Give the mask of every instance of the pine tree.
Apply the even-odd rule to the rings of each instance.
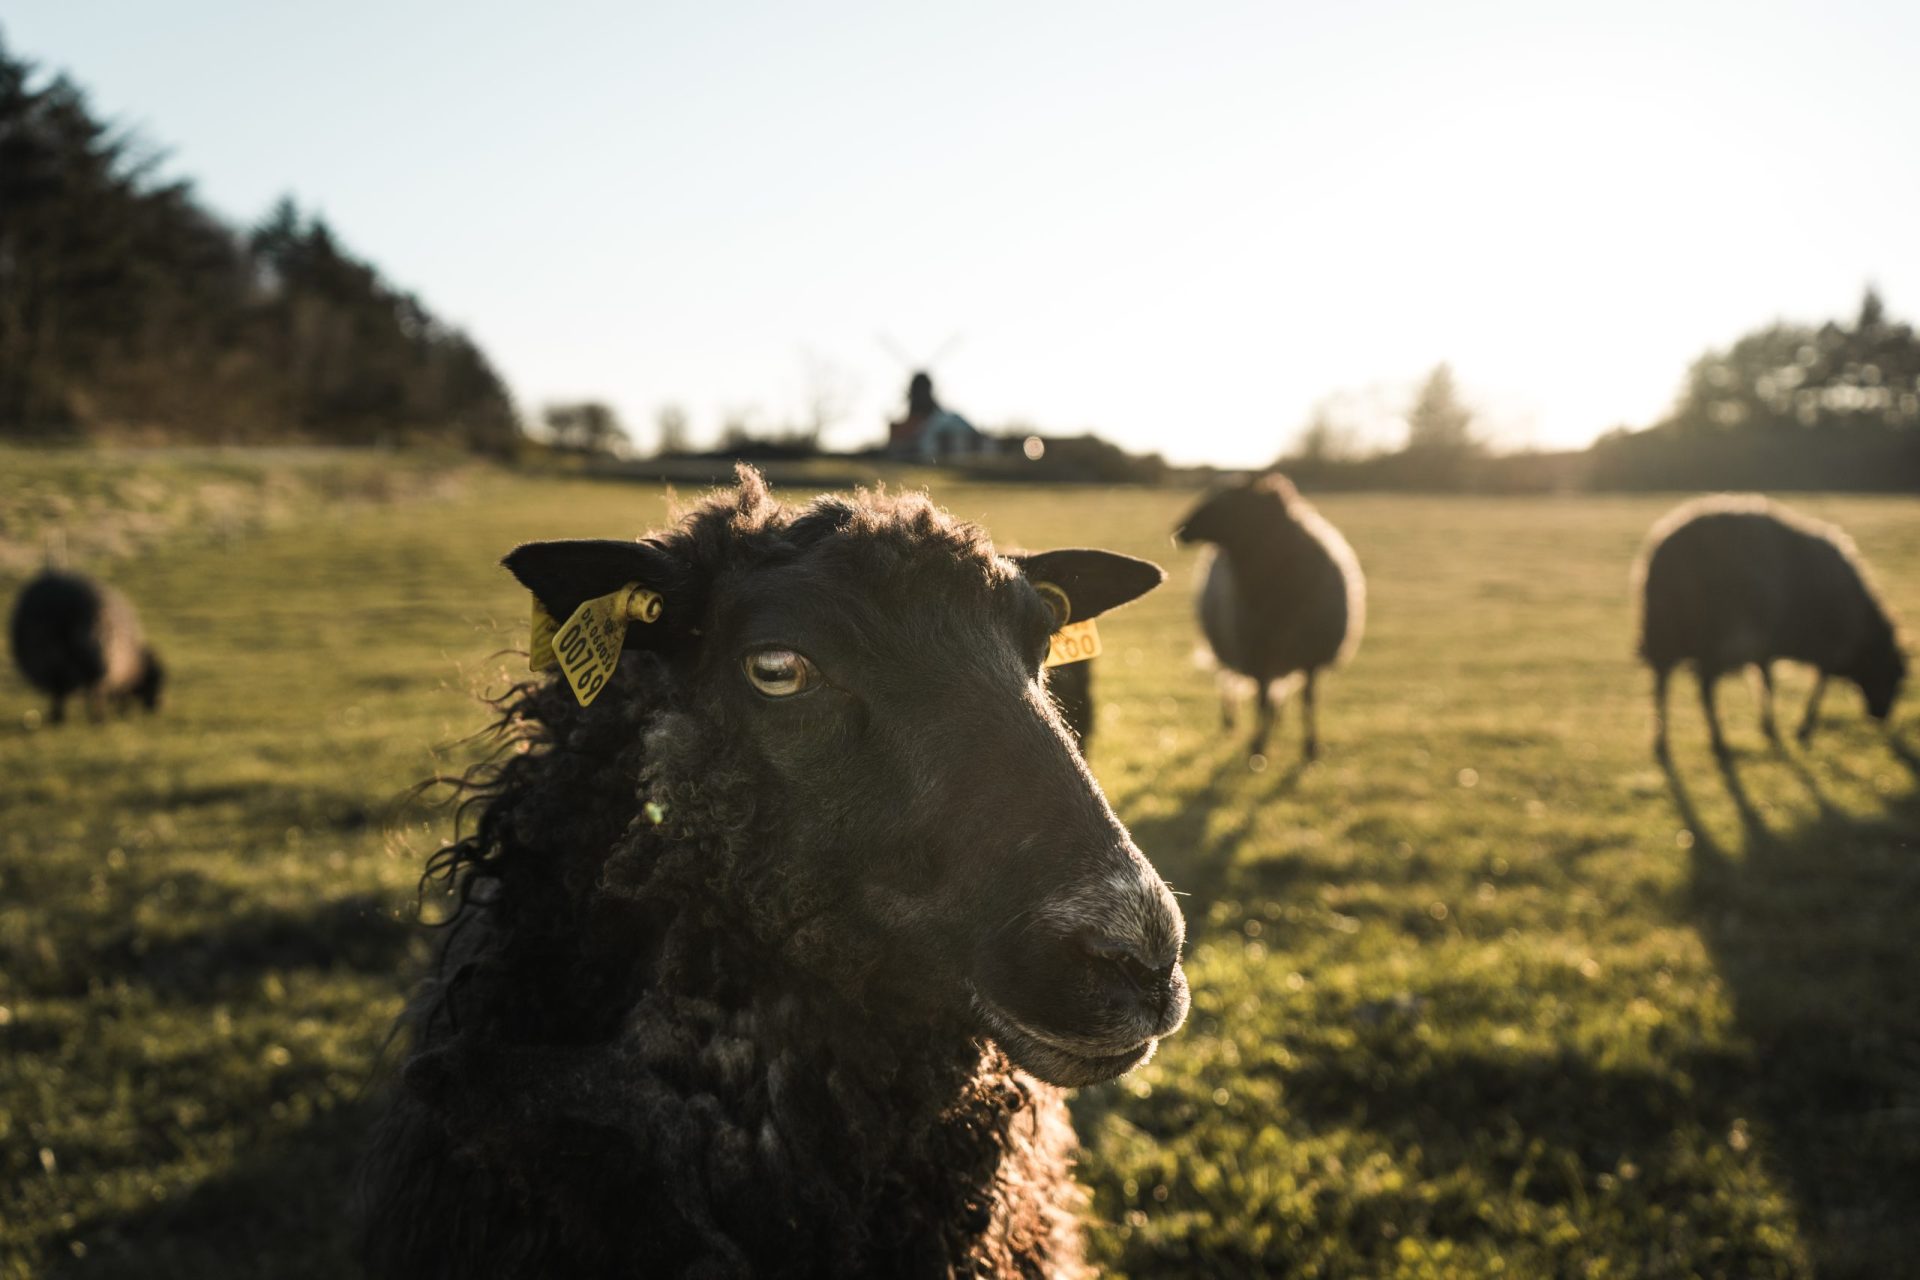
[[[1442,362],[1429,374],[1408,414],[1408,451],[1433,453],[1467,453],[1478,447],[1472,432],[1472,413],[1461,401],[1450,366]]]

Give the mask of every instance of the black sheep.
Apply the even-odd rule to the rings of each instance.
[[[1693,664],[1715,753],[1727,752],[1714,700],[1719,676],[1749,665],[1757,669],[1762,683],[1761,720],[1768,739],[1779,741],[1773,706],[1772,662],[1782,658],[1812,664],[1820,673],[1797,733],[1803,744],[1814,734],[1827,678],[1835,675],[1855,683],[1863,692],[1871,716],[1886,721],[1908,668],[1894,623],[1876,595],[1846,533],[1758,497],[1717,496],[1689,501],[1656,524],[1636,569],[1642,596],[1640,656],[1654,671],[1655,752],[1666,755],[1667,687],[1674,666]]]
[[[10,641],[15,662],[27,681],[51,697],[50,722],[63,722],[67,697],[77,693],[84,696],[93,719],[103,719],[109,706],[122,711],[135,699],[150,712],[158,708],[165,672],[155,652],[147,645],[136,609],[121,592],[77,574],[48,568],[27,582],[16,599],[10,622]]]
[[[1270,473],[1208,495],[1174,532],[1178,542],[1212,544],[1218,549],[1208,567],[1198,607],[1201,626],[1222,668],[1254,681],[1258,718],[1250,752],[1261,756],[1276,715],[1273,684],[1296,673],[1303,673],[1302,698],[1305,758],[1318,755],[1315,691],[1317,673],[1349,659],[1358,647],[1364,623],[1365,583],[1356,557],[1340,533],[1300,497],[1285,476]],[[1223,696],[1223,719],[1232,727],[1232,703]]]
[[[1083,1273],[1070,1154],[1075,1144],[1059,1087],[1107,1080],[1141,1063],[1186,1015],[1182,922],[1171,895],[1117,821],[1065,732],[1040,677],[1053,617],[1033,583],[1054,583],[1086,618],[1140,595],[1163,577],[1157,566],[1099,551],[1008,557],[921,497],[822,498],[800,510],[779,505],[744,467],[738,490],[707,500],[670,531],[639,540],[521,546],[506,563],[555,618],[633,582],[660,593],[659,620],[631,625],[610,684],[585,708],[555,679],[520,686],[504,707],[510,749],[473,781],[477,827],[429,864],[453,883],[459,905],[433,978],[403,1019],[412,1049],[364,1169],[359,1205],[363,1257],[374,1276],[1075,1276]]]

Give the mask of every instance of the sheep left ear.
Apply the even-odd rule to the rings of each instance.
[[[1149,561],[1103,550],[1075,548],[1009,556],[1034,586],[1050,585],[1066,597],[1068,613],[1061,623],[1085,621],[1138,598],[1162,583],[1166,576],[1163,568]]]

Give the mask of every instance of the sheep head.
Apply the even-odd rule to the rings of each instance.
[[[631,627],[627,663],[654,663],[673,694],[647,724],[647,776],[609,805],[656,798],[657,839],[700,839],[698,809],[722,786],[742,827],[716,848],[705,886],[799,973],[839,989],[876,1017],[990,1038],[1031,1075],[1064,1086],[1107,1080],[1141,1063],[1184,1019],[1190,998],[1179,962],[1185,927],[1170,893],[1114,815],[1046,694],[1042,663],[1064,606],[1076,623],[1128,602],[1163,580],[1154,564],[1096,549],[999,556],[979,529],[954,520],[920,496],[822,498],[800,509],[773,502],[757,475],[743,468],[739,490],[707,501],[672,530],[642,541],[531,543],[507,556],[507,567],[560,619],[585,600],[637,583],[663,597],[660,620]],[[580,714],[619,714],[619,685]],[[670,796],[698,797],[698,804],[658,805]]]
[[[1203,542],[1227,545],[1270,536],[1272,530],[1288,525],[1293,519],[1292,508],[1299,495],[1290,481],[1275,471],[1239,484],[1218,488],[1209,493],[1175,529],[1175,541],[1185,544]]]
[[[1908,662],[1894,631],[1890,626],[1868,639],[1847,674],[1861,688],[1870,716],[1883,723],[1888,720],[1907,673]]]

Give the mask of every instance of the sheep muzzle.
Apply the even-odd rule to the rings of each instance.
[[[1118,865],[1089,874],[1049,896],[1039,907],[992,939],[978,958],[972,988],[974,1009],[992,1037],[1030,1074],[1059,1085],[1084,1085],[1113,1078],[1148,1061],[1159,1039],[1180,1028],[1190,1005],[1188,985],[1179,960],[1185,925],[1167,887],[1129,842]]]

